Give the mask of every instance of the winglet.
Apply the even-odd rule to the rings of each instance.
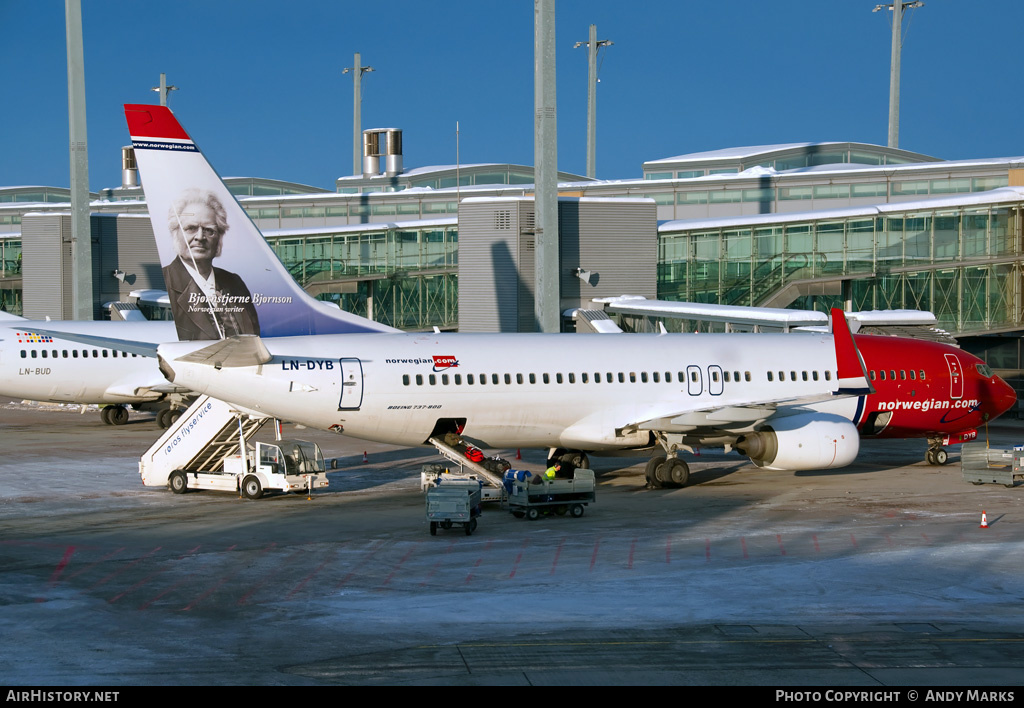
[[[846,395],[868,395],[875,392],[868,378],[864,362],[851,333],[843,310],[836,308],[832,308],[830,326],[834,342],[838,374],[839,394]]]

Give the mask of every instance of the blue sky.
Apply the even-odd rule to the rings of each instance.
[[[533,164],[533,4],[530,0],[415,2],[177,0],[171,3],[83,0],[83,15],[91,189],[120,184],[120,146],[129,143],[121,104],[158,102],[153,88],[162,70],[179,90],[171,95],[170,106],[222,175],[279,178],[333,189],[335,178],[352,172],[352,77],[341,73],[358,50],[375,72],[365,76],[362,127],[402,127],[406,168],[455,163],[455,123],[459,120],[461,161]],[[586,50],[571,48],[597,23],[599,38],[615,41],[603,55],[598,96],[598,178],[639,178],[642,161],[723,147],[806,141],[886,142],[890,40],[888,13],[872,13],[873,0],[685,1],[559,0],[556,8],[559,169],[585,173]],[[904,42],[900,142],[902,148],[950,159],[1023,155],[1020,30],[1024,23],[1024,3],[1014,0],[931,0],[910,15]],[[4,66],[0,185],[69,185],[64,2],[0,0],[0,66]]]

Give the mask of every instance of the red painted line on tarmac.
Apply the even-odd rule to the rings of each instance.
[[[150,605],[182,584],[187,580],[193,577],[194,573],[189,574],[167,588],[156,596],[143,603],[136,608],[138,610],[142,610],[147,609]],[[195,553],[201,548],[201,544],[200,544],[177,558],[181,560],[186,557]]]
[[[123,596],[148,583],[152,579],[170,569],[168,565],[142,579],[130,587],[118,594],[108,600],[108,604],[113,604],[120,600]],[[202,545],[195,547],[177,558],[179,561],[190,555],[194,554]]]
[[[272,579],[276,578],[276,573],[268,573],[263,575],[261,580],[251,587],[249,591],[241,595],[235,605],[241,606],[247,604],[250,598],[267,584]],[[276,571],[291,564],[303,553],[303,548],[299,547],[274,570]],[[308,543],[302,546],[309,545]]]
[[[68,546],[65,550],[64,555],[55,568],[49,582],[50,586],[53,586],[58,580],[63,571],[69,563],[73,554],[75,553],[75,546]]]
[[[636,538],[633,538],[631,543],[629,552],[628,557],[628,562],[627,566],[629,570],[633,568],[634,553],[637,540]]]
[[[212,586],[203,593],[198,596],[191,602],[187,605],[180,609],[183,611],[191,611],[199,603],[208,597],[225,584],[229,580],[242,571],[242,567],[238,567],[235,571],[224,576]],[[264,555],[276,546],[276,542],[272,542],[262,549],[256,558]],[[229,547],[229,551],[235,548],[237,544]]]
[[[372,559],[375,554],[383,548],[384,544],[383,540],[376,540],[373,547],[370,550],[335,586],[335,590],[339,589],[343,586],[368,562]]]
[[[853,533],[851,533],[850,536],[851,544],[852,544],[854,548],[858,548],[858,544],[856,539]]]
[[[818,535],[814,534],[812,536],[814,548],[816,552],[820,552],[820,548],[817,536]]]
[[[85,566],[85,567],[68,576],[66,580],[70,580],[78,576],[99,564],[100,563],[107,560],[125,550],[126,547],[120,547],[109,553],[98,560]]]
[[[424,579],[420,584],[421,587],[426,585],[436,572],[441,562],[440,558],[433,566],[430,571]],[[445,552],[445,556],[449,554],[454,546],[455,542],[453,539],[449,544]]]
[[[513,564],[513,566],[509,576],[510,579],[515,577],[518,567],[524,554],[525,550],[529,544],[529,539],[524,539],[524,540],[520,550]]]
[[[930,538],[929,538],[927,534],[923,533],[922,532],[922,537],[925,541],[927,544],[931,544]]]
[[[599,537],[595,542],[589,569],[592,572],[594,568],[598,554],[601,539]]]
[[[75,552],[75,546],[67,546],[61,559],[57,564],[51,576],[48,584],[51,588],[56,585],[63,571],[69,563],[72,556]],[[37,597],[35,602],[45,602],[45,597]]]
[[[549,574],[554,575],[555,573],[559,558],[563,547],[565,542],[565,538],[563,537],[558,546],[556,552]]]
[[[325,560],[320,564],[309,574],[304,578],[286,595],[286,599],[290,599],[299,592],[329,563],[333,562],[339,549],[334,548],[327,554]],[[347,546],[349,542],[347,542],[341,546],[342,551]]]
[[[705,542],[705,553],[706,561],[710,562],[711,558],[711,552],[710,539],[706,537]]]
[[[392,579],[401,568],[402,566],[414,552],[422,540],[418,540],[414,544],[407,552],[394,568],[381,585],[382,588],[390,583]]]
[[[158,546],[153,549],[147,554],[138,558],[134,561],[124,566],[93,584],[89,589],[93,589],[103,585],[114,578],[151,556],[161,549],[162,547]]]
[[[467,575],[464,581],[464,585],[470,582],[474,575],[475,570],[481,565],[494,540],[489,540],[485,545],[483,551],[483,555],[480,556],[475,563],[472,569]]]
[[[786,555],[786,551],[783,544],[781,537],[781,534],[777,534],[777,542],[780,550],[780,554],[782,555]]]
[[[741,537],[741,543],[742,551],[744,559],[748,559],[749,557],[745,537]]]

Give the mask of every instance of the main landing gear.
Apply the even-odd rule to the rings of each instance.
[[[550,467],[557,462],[561,464],[564,468],[570,468],[562,470],[564,476],[567,472],[571,477],[571,472],[577,469],[589,469],[590,465],[589,458],[586,453],[578,450],[568,450],[561,448],[557,448],[550,451],[546,466]]]
[[[166,430],[180,418],[183,412],[182,410],[175,408],[165,408],[158,411],[156,419],[157,423],[160,428]]]
[[[645,476],[648,487],[653,489],[670,488],[681,488],[685,486],[689,479],[690,472],[687,463],[673,454],[669,457],[661,456],[654,456],[647,464],[645,470]]]
[[[123,425],[128,422],[129,416],[128,410],[124,406],[118,405],[104,406],[100,412],[102,421],[106,424],[118,426]]]

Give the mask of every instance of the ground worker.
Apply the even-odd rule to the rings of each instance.
[[[556,462],[545,471],[544,477],[549,481],[555,479],[557,475],[561,468],[561,462]]]

